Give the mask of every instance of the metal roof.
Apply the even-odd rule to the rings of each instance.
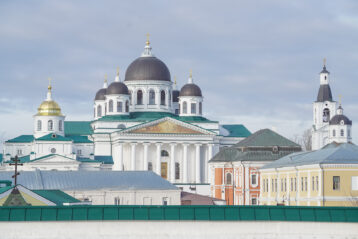
[[[286,156],[278,160],[266,165],[262,167],[262,169],[271,168],[277,168],[299,166],[305,165],[322,164],[358,164],[358,146],[350,143],[339,144],[333,143],[319,150],[315,151],[294,153]]]
[[[226,125],[221,125],[219,126],[223,128],[228,132],[226,133],[219,132],[225,137],[247,137],[251,135],[251,133],[244,125],[240,124],[224,124]]]
[[[162,178],[153,172],[149,171],[44,171],[38,170],[34,171],[21,171],[17,182],[31,190],[37,190],[41,189],[52,190],[178,190],[178,188],[166,180]],[[0,180],[12,180],[13,172],[0,172]]]
[[[330,87],[327,83],[327,85],[320,85],[320,86],[316,102],[322,102],[329,101],[333,101],[333,99]]]
[[[93,134],[93,131],[91,127],[91,121],[65,121],[64,123],[64,127],[65,135],[66,137],[70,135],[89,135]]]

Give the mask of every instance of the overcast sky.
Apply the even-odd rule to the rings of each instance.
[[[338,94],[343,95],[342,101],[344,112],[353,122],[353,141],[357,142],[358,134],[358,105],[357,96],[358,82],[358,0],[324,1],[305,0],[293,1],[197,1],[133,1],[63,1],[12,1],[0,1],[0,80],[1,84],[0,111],[1,138],[6,139],[22,134],[33,134],[33,116],[46,96],[48,77],[53,77],[53,97],[60,105],[67,120],[92,120],[93,102],[96,91],[102,87],[104,74],[108,74],[110,82],[114,80],[116,67],[120,67],[122,80],[129,64],[143,52],[146,33],[150,33],[153,53],[167,64],[173,78],[177,76],[179,87],[186,83],[190,69],[193,69],[194,82],[201,87],[204,97],[204,113],[207,118],[225,123],[243,124],[252,132],[264,128],[273,128],[290,139],[312,126],[312,103],[316,98],[319,87],[319,73],[322,68],[322,58],[327,57],[327,67],[331,74],[331,86],[334,99],[338,101]]]

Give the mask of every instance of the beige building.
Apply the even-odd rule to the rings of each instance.
[[[319,150],[310,152],[301,152],[291,154],[264,166],[260,169],[261,179],[261,183],[259,205],[289,205],[312,206],[358,206],[358,146],[348,143],[340,144],[332,143]]]

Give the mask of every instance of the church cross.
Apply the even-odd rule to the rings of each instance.
[[[146,41],[146,45],[149,45],[150,44],[149,37],[150,39],[150,34],[148,33],[146,34],[147,40]]]
[[[14,183],[16,188],[17,182],[17,177],[20,173],[17,170],[17,166],[23,166],[23,164],[18,162],[20,162],[20,160],[18,158],[17,154],[14,159],[11,160],[15,163],[11,163],[8,165],[13,166],[15,166],[15,174],[11,177],[14,178]]]
[[[324,58],[323,61],[323,65],[326,66],[326,58]]]
[[[342,96],[343,95],[338,95],[339,99],[339,103],[341,106]]]

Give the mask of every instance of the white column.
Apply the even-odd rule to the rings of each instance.
[[[143,169],[144,171],[148,171],[148,151],[149,143],[144,143],[143,146],[144,146],[143,159]]]
[[[121,143],[119,143],[118,148],[118,152],[119,160],[118,165],[115,169],[115,170],[119,170],[122,171],[123,169],[123,144]]]
[[[171,155],[170,164],[170,179],[171,183],[174,183],[175,181],[175,148],[176,144],[172,144],[170,145],[171,147],[171,153],[170,157]]]
[[[201,172],[200,155],[200,148],[201,144],[196,144],[195,147],[196,147],[195,154],[196,155],[195,158],[195,165],[196,163],[195,170],[196,170],[195,181],[197,183],[201,183]]]
[[[188,155],[187,151],[188,147],[188,144],[183,144],[183,177],[182,182],[184,183],[188,183]]]
[[[213,144],[208,144],[208,157],[206,163],[207,177],[207,181],[205,182],[211,183],[212,179],[211,181],[212,177],[212,173],[208,163],[208,161],[212,159],[213,155]]]
[[[156,168],[155,172],[160,176],[161,176],[161,146],[162,144],[160,143],[155,144],[157,145],[157,153],[156,164]]]
[[[131,170],[133,170],[134,171],[136,167],[135,162],[136,164],[136,143],[131,143]]]

